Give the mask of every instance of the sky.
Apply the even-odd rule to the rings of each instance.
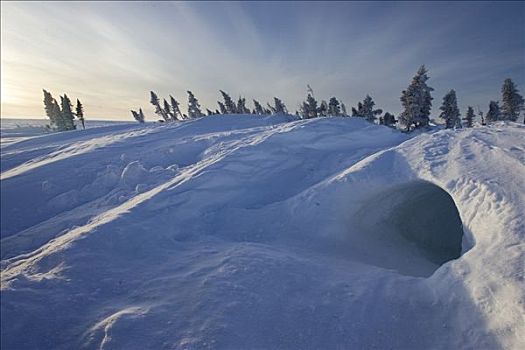
[[[78,98],[83,102],[87,119],[132,120],[130,110],[142,107],[148,120],[158,120],[149,101],[149,91],[154,89],[161,98],[172,94],[185,109],[188,89],[193,92],[204,108],[216,109],[220,88],[235,98],[242,96],[263,102],[272,101],[274,96],[281,97],[290,111],[295,111],[307,93],[307,84],[311,85],[318,100],[336,97],[346,104],[348,111],[368,94],[373,97],[378,108],[397,114],[401,111],[399,98],[422,63],[430,70],[428,84],[435,89],[432,115],[438,115],[443,96],[451,89],[456,89],[460,110],[464,113],[468,104],[486,111],[490,100],[498,100],[503,79],[510,77],[525,94],[525,2],[263,2],[98,2],[7,2],[1,1],[1,118],[44,118],[42,88],[50,91],[56,98],[65,93],[74,101]]]

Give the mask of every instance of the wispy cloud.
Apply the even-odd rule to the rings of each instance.
[[[523,3],[472,3],[466,4],[440,3],[421,3],[259,2],[251,3],[229,2],[2,2],[2,116],[39,116],[43,114],[41,89],[45,88],[57,95],[65,92],[84,101],[88,114],[95,118],[129,119],[129,109],[142,106],[153,117],[148,101],[148,90],[155,90],[162,96],[173,94],[185,103],[187,89],[193,90],[204,106],[215,109],[219,89],[225,89],[235,97],[241,94],[268,102],[275,95],[282,97],[293,110],[304,96],[306,84],[312,84],[319,98],[339,97],[349,106],[371,93],[379,107],[398,113],[400,91],[405,88],[418,66],[424,62],[430,69],[431,83],[436,89],[436,105],[447,89],[456,88],[462,104],[484,103],[496,97],[504,77],[511,76],[525,90],[525,19]],[[497,25],[487,29],[486,22],[500,19]]]

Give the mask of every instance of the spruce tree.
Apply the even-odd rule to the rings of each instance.
[[[320,105],[318,109],[318,116],[325,117],[327,116],[328,112],[328,105],[326,101],[324,100],[322,100]]]
[[[338,100],[334,97],[331,97],[328,104],[328,115],[335,116],[339,116],[341,112],[340,109],[340,104]]]
[[[357,109],[353,107],[352,108],[352,117],[363,117],[363,104],[360,102],[358,102]]]
[[[64,118],[63,118],[61,109],[56,99],[53,99],[52,109],[52,113],[55,117],[55,129],[59,131],[63,131],[67,130],[65,127]]]
[[[137,111],[131,110],[132,116],[133,114],[134,119],[140,123],[144,123],[144,116],[142,110],[141,108],[138,113]]]
[[[223,97],[224,101],[225,113],[223,114],[236,114],[237,112],[237,108],[235,104],[231,98],[227,93],[222,90],[219,90]]]
[[[306,101],[302,103],[301,110],[301,116],[303,119],[307,119],[316,118],[318,115],[318,109],[317,102],[311,93],[308,93]],[[309,89],[311,90],[311,89],[308,84]]]
[[[465,127],[469,128],[473,127],[473,123],[475,116],[473,108],[470,106],[468,106],[467,112],[465,118],[463,118]]]
[[[440,108],[442,112],[439,117],[445,120],[446,129],[447,128],[461,127],[460,117],[460,113],[459,109],[457,105],[457,99],[456,95],[455,90],[451,89],[443,98],[443,102]]]
[[[198,118],[203,116],[202,111],[201,113],[200,105],[198,101],[195,97],[192,92],[188,90],[187,92],[188,94],[188,114],[189,118]]]
[[[227,114],[227,111],[225,106],[222,102],[218,101],[218,103],[220,110],[220,114],[222,115]]]
[[[250,110],[246,107],[246,99],[242,97],[239,97],[236,109],[237,113],[242,114],[250,114]]]
[[[272,106],[268,104],[268,107],[271,109],[272,113],[277,115],[282,114],[287,114],[288,112],[286,107],[282,100],[276,97],[274,97],[274,106]]]
[[[164,113],[168,115],[170,121],[174,121],[176,120],[176,116],[175,115],[172,111],[172,108],[166,99],[163,100],[163,104],[164,108],[163,109]]]
[[[405,126],[408,132],[413,126],[414,128],[425,127],[429,125],[430,118],[430,113],[432,102],[431,92],[434,90],[425,83],[428,80],[427,71],[423,64],[418,70],[411,83],[407,89],[403,91],[400,99],[402,103],[403,111],[399,118],[400,123]]]
[[[386,112],[383,117],[383,125],[390,127],[395,127],[395,125],[398,121],[396,120],[394,115],[389,113],[390,112]]]
[[[368,121],[374,123],[377,118],[376,115],[378,115],[382,113],[382,109],[374,109],[375,103],[372,98],[368,95],[367,95],[363,101],[363,103],[361,106],[361,117],[363,117]]]
[[[168,122],[170,119],[170,117],[162,107],[161,107],[159,99],[154,91],[150,91],[151,98],[150,102],[155,108],[155,113],[161,117],[162,117],[164,121]]]
[[[208,116],[210,116],[214,114],[210,109],[206,109],[207,115]]]
[[[183,120],[183,117],[179,107],[179,102],[175,100],[175,98],[170,95],[170,99],[171,103],[172,113],[175,117],[176,119]]]
[[[75,118],[72,110],[72,106],[71,102],[69,98],[65,93],[64,96],[61,96],[61,124],[63,125],[62,130],[72,130],[76,129],[76,127],[74,123],[74,118]]]
[[[490,101],[489,106],[489,110],[486,115],[485,118],[485,122],[487,123],[491,123],[496,121],[500,119],[500,114],[501,114],[500,110],[499,103],[495,101]]]
[[[509,78],[504,81],[502,88],[502,97],[501,116],[500,116],[502,120],[517,121],[521,111],[524,109],[524,98],[520,94],[513,81]]]
[[[82,127],[85,131],[85,121],[84,116],[83,107],[79,99],[77,99],[76,110],[76,117],[81,121]]]
[[[56,101],[49,92],[44,89],[43,88],[44,100],[44,105],[46,114],[50,121],[50,128],[53,129],[58,129],[58,124],[60,117],[60,110],[57,111],[56,107],[57,103]]]
[[[341,110],[342,116],[346,117],[348,116],[345,104],[343,103],[341,103]]]
[[[254,114],[261,115],[265,114],[263,108],[259,102],[257,100],[253,99],[254,107]]]

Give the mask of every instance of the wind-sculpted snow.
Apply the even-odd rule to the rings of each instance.
[[[139,126],[113,126],[25,139],[2,148],[2,249],[1,348],[31,349],[112,348],[128,349],[267,348],[306,349],[310,348],[477,349],[519,348],[524,346],[523,306],[524,176],[524,128],[515,124],[465,130],[435,132],[414,137],[355,118],[324,118],[294,121],[281,117],[215,116],[182,123]],[[411,198],[421,199],[416,206]]]

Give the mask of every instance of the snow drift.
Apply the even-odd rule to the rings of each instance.
[[[162,125],[121,125],[31,138],[3,146],[1,183],[2,227],[1,348],[189,348],[301,348],[488,349],[524,347],[525,329],[523,322],[524,194],[525,128],[516,124],[423,134],[413,137],[354,118],[323,118],[295,121],[275,117],[215,116],[178,124]]]

